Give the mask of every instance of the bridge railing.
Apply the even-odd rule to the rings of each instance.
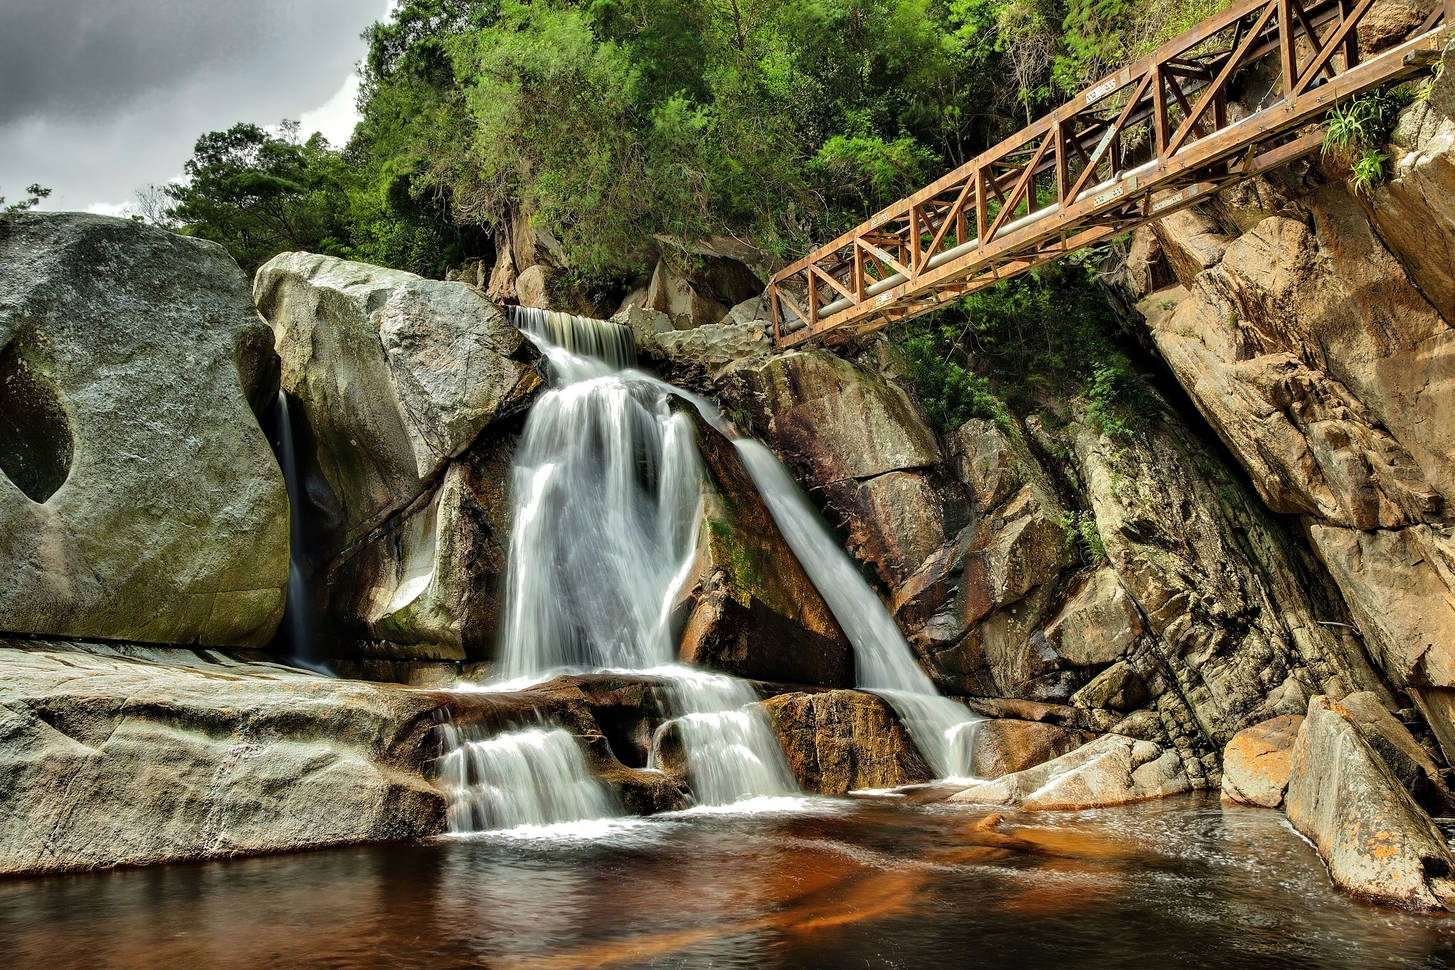
[[[1377,0],[1240,0],[1154,52],[1091,85],[1069,102],[945,176],[778,273],[769,286],[776,342],[786,347],[836,331],[866,332],[915,315],[1197,201],[1208,193],[1318,149],[1321,131],[1301,131],[1339,101],[1418,72],[1434,60],[1455,19],[1455,0],[1440,0],[1423,22],[1377,51],[1361,52],[1360,29]],[[1259,107],[1249,113],[1238,106],[1250,101]]]

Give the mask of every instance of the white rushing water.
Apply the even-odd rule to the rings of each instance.
[[[634,361],[630,331],[618,325],[548,311],[516,309],[512,318],[546,356],[552,386],[531,409],[512,468],[511,495],[515,513],[509,548],[500,652],[494,687],[521,687],[563,672],[636,672],[660,678],[680,733],[694,797],[703,806],[797,792],[783,754],[750,686],[733,678],[677,666],[671,608],[695,558],[703,479],[693,429],[674,387],[628,366]]]
[[[455,833],[533,826],[544,826],[604,817],[620,813],[609,789],[592,776],[574,736],[559,728],[529,728],[488,737],[476,736],[473,730],[447,724],[439,725],[445,750],[435,766],[447,795],[449,828]]]
[[[854,647],[857,685],[881,696],[892,706],[927,761],[939,777],[960,778],[972,776],[972,737],[975,724],[982,720],[960,703],[939,695],[929,677],[921,670],[899,628],[843,547],[829,531],[781,462],[762,443],[749,439],[737,439],[738,450],[786,540]]]
[[[622,326],[548,311],[515,309],[513,319],[546,357],[552,384],[528,415],[511,474],[514,521],[509,547],[499,662],[490,689],[515,689],[569,672],[635,673],[660,679],[687,764],[690,788],[700,806],[728,805],[792,794],[798,789],[752,686],[736,678],[677,665],[672,608],[694,565],[704,477],[693,428],[681,407],[691,406],[732,438],[778,526],[854,647],[859,686],[882,695],[892,706],[939,777],[970,776],[970,731],[977,720],[963,705],[938,695],[880,600],[777,459],[759,442],[739,438],[710,403],[633,368],[630,332]],[[572,737],[564,731],[528,731],[468,742],[446,736],[450,770],[462,763],[475,773],[455,789],[469,795],[451,808],[451,822],[468,828],[536,825],[587,818],[609,806],[579,796],[594,785]],[[534,788],[513,800],[495,791],[510,784]],[[549,789],[561,785],[574,794],[558,800]]]
[[[799,790],[775,737],[768,718],[751,686],[738,678],[681,665],[649,671],[665,679],[673,710],[681,713],[673,720],[687,758],[690,785],[700,805],[725,805],[759,797],[789,795]]]

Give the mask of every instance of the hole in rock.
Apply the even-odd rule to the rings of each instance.
[[[44,503],[59,489],[69,475],[74,445],[70,424],[60,399],[54,389],[34,372],[12,344],[0,352],[0,471],[34,502]]]

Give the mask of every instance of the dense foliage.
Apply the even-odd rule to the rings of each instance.
[[[973,417],[1004,422],[1007,403],[1022,413],[1036,411],[1046,402],[1081,397],[1089,424],[1112,437],[1130,434],[1153,407],[1145,379],[1124,349],[1116,315],[1096,284],[1092,258],[1072,257],[970,295],[943,311],[898,326],[892,333],[908,357],[910,369],[930,417],[944,430],[951,430]]]
[[[657,235],[732,234],[780,257],[796,254],[974,154],[1103,70],[1191,22],[1225,0],[646,0],[407,0],[366,34],[361,123],[346,148],[244,125],[203,136],[168,209],[185,231],[222,241],[249,267],[277,250],[302,246],[434,274],[482,249],[481,236],[522,210],[559,238],[572,268],[586,281],[639,276],[653,254]]]

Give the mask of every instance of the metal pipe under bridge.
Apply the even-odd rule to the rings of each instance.
[[[1376,0],[1240,0],[1149,55],[1094,84],[1064,105],[942,178],[776,274],[769,287],[775,342],[784,348],[827,336],[863,334],[935,309],[948,302],[1197,202],[1210,193],[1320,149],[1324,133],[1316,126],[1331,106],[1382,85],[1410,77],[1436,62],[1455,22],[1455,0],[1441,0],[1421,25],[1377,51],[1361,56],[1359,28]],[[1235,103],[1242,87],[1254,81],[1269,88],[1259,108],[1247,114]]]

